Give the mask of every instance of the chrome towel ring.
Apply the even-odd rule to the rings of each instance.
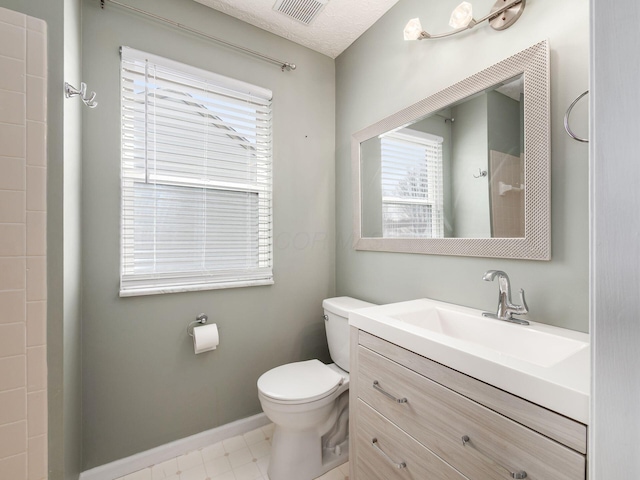
[[[587,143],[590,141],[588,139],[579,137],[571,130],[569,122],[571,112],[574,107],[579,100],[589,93],[589,89],[576,98],[571,104],[567,110],[564,117],[564,126],[566,131],[570,137],[580,142]]]

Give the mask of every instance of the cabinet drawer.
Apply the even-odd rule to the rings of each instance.
[[[369,480],[391,480],[402,479],[421,480],[425,479],[434,480],[467,480],[465,477],[417,442],[363,402],[359,400],[356,405],[358,418],[356,435],[358,444],[357,455],[357,478]],[[402,469],[397,467],[401,462],[405,465]]]
[[[456,393],[360,345],[358,349],[358,370],[357,391],[360,398],[466,476],[474,480],[505,479],[514,478],[510,473],[525,471],[529,480],[585,480],[585,460],[584,456]],[[389,396],[408,399],[405,404],[395,401]],[[467,437],[469,441],[463,442],[463,437]]]
[[[478,380],[379,338],[359,330],[357,342],[367,348],[418,373],[476,402],[568,447],[583,454],[587,453],[587,429],[585,425]],[[355,352],[358,347],[353,347]]]

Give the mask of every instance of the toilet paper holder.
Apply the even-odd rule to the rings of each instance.
[[[190,323],[187,327],[187,332],[189,336],[193,337],[193,329],[196,328],[196,324],[202,325],[206,324],[208,320],[208,316],[204,313],[200,313],[196,318],[196,320]]]

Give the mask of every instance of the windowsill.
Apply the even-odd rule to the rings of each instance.
[[[232,282],[209,284],[180,285],[172,286],[139,287],[120,290],[119,297],[126,297],[152,295],[187,292],[212,290],[232,288],[248,287],[270,285],[274,284],[273,279],[258,280],[237,282]]]

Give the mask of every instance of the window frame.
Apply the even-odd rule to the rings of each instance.
[[[266,89],[155,55],[122,46],[121,51],[120,73],[121,127],[121,152],[120,161],[121,173],[120,290],[120,297],[265,285],[273,284],[273,218],[272,187],[273,141],[271,91]],[[125,66],[126,62],[145,62],[172,71],[187,83],[192,78],[211,85],[216,89],[237,93],[236,101],[244,97],[259,98],[262,106],[267,112],[261,120],[262,110],[255,109],[255,123],[268,127],[265,140],[255,141],[255,168],[259,170],[256,180],[243,182],[236,179],[229,181],[208,177],[202,172],[183,174],[152,173],[146,137],[149,131],[147,120],[150,116],[148,109],[149,99],[145,93],[144,98],[145,112],[143,161],[142,173],[133,173],[136,160],[133,155],[139,147],[132,146],[136,142],[126,137],[126,122],[134,123],[125,108]],[[254,254],[257,258],[256,266],[245,268],[209,269],[203,261],[199,272],[186,268],[181,272],[155,271],[151,273],[136,273],[136,241],[124,237],[136,231],[135,214],[128,211],[137,208],[133,204],[136,183],[172,187],[201,189],[203,201],[197,207],[206,209],[209,194],[213,192],[223,192],[254,193],[258,195],[257,207],[251,210],[258,220],[255,236]],[[199,105],[196,98],[190,108],[204,109],[203,122],[209,122],[216,112],[204,105]],[[145,92],[149,89],[150,80],[145,66],[144,83]],[[194,98],[186,89],[178,94]],[[238,144],[247,137],[237,133]],[[218,115],[217,120],[219,124],[229,124]],[[204,251],[209,240],[200,241]],[[171,120],[182,126],[179,119],[172,116]],[[251,225],[245,215],[246,229]],[[136,126],[135,132],[140,133],[142,129]],[[191,88],[198,88],[194,81]],[[155,247],[157,240],[156,235],[153,240]],[[253,258],[246,254],[247,261]],[[185,172],[188,166],[185,162]]]
[[[385,140],[398,143],[423,146],[425,150],[426,171],[428,172],[425,190],[427,194],[426,198],[409,197],[382,195],[382,238],[444,238],[444,216],[443,193],[444,189],[443,166],[443,137],[429,133],[405,128],[380,135],[381,149],[381,179],[383,193],[385,180],[384,169],[385,164],[384,145]],[[385,205],[431,206],[431,230],[430,235],[418,235],[412,236],[392,234],[384,217]],[[427,150],[437,148],[437,158],[431,158]]]

